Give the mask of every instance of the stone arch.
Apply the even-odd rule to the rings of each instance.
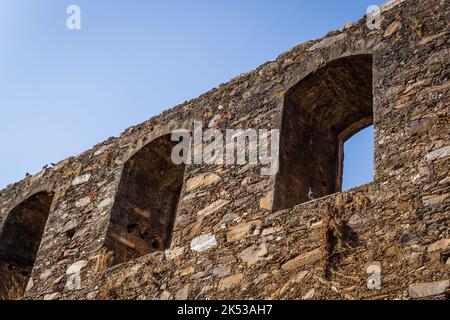
[[[308,195],[309,186],[320,197],[341,191],[342,177],[343,142],[358,131],[363,129],[373,123],[373,63],[371,53],[341,57],[330,61],[323,66],[310,73],[288,90],[284,97],[281,125],[280,154],[280,169],[275,180],[274,210],[281,210],[289,208],[309,200]]]
[[[9,212],[5,221],[0,237],[0,299],[13,299],[21,297],[28,282],[37,254],[54,197],[54,193],[47,191],[40,191],[27,198],[21,202]]]
[[[114,253],[114,264],[123,263],[155,251],[161,251],[167,249],[170,245],[176,211],[184,180],[185,165],[177,165],[172,162],[171,157],[172,149],[178,142],[171,141],[171,134],[166,134],[153,140],[134,153],[124,164],[111,215],[111,220],[105,243],[107,248]]]

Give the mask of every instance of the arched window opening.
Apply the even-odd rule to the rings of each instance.
[[[22,296],[29,279],[36,257],[54,196],[53,192],[44,191],[35,194],[24,201],[14,208],[8,215],[0,235],[0,299],[18,299]]]
[[[114,254],[114,264],[123,263],[155,251],[161,251],[170,247],[173,226],[177,207],[183,183],[185,165],[175,165],[171,159],[172,149],[178,142],[171,142],[171,135],[165,135],[151,142],[145,146],[129,159],[124,165],[121,179],[112,211],[111,223],[107,234],[106,245]]]
[[[280,150],[280,169],[277,175],[275,187],[274,210],[283,210],[311,200],[308,195],[310,187],[317,198],[342,191],[343,159],[343,144],[350,136],[373,123],[372,55],[357,55],[334,60],[309,75],[288,91],[285,97],[281,127]]]

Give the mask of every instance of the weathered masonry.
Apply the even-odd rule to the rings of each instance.
[[[381,29],[368,29],[365,19],[328,34],[322,39],[307,42],[250,72],[239,76],[201,96],[165,112],[51,168],[10,186],[0,192],[0,294],[3,298],[50,299],[218,299],[226,298],[270,299],[444,299],[449,297],[450,265],[450,72],[450,6],[447,0],[396,0],[383,6]],[[170,160],[170,131],[181,128],[192,129],[194,119],[221,130],[246,128],[281,129],[280,170],[276,176],[261,176],[259,165],[174,165]],[[375,130],[375,177],[372,183],[342,193],[342,173],[343,141],[370,124]],[[320,198],[310,202],[306,194],[311,185]]]

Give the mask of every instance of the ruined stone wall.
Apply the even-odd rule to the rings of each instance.
[[[449,287],[450,154],[449,65],[450,42],[449,38],[450,8],[447,0],[396,1],[383,9],[382,30],[370,30],[363,19],[323,38],[300,45],[254,71],[242,75],[197,98],[127,130],[118,137],[110,139],[81,154],[2,190],[0,196],[0,231],[5,229],[5,222],[11,210],[37,192],[46,191],[55,193],[39,250],[25,293],[25,299],[206,299],[222,298],[323,299],[445,298]],[[219,128],[282,128],[286,93],[302,80],[338,58],[371,54],[373,63],[373,122],[375,126],[375,182],[346,192],[334,194],[280,211],[272,210],[277,176],[261,176],[259,165],[234,166],[220,165],[186,165],[169,250],[147,254],[122,264],[114,264],[114,254],[107,240],[124,164],[150,142],[178,128],[192,129],[193,120],[201,120],[207,126]],[[367,287],[380,279],[381,290]]]

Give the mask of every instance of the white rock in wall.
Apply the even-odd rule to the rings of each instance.
[[[219,115],[215,115],[210,122],[208,126],[210,128],[216,128],[221,120],[221,116],[218,114]]]
[[[108,146],[103,146],[98,149],[94,154],[94,156],[98,156],[105,152],[110,146],[111,145],[106,145]]]
[[[80,199],[75,203],[75,207],[77,207],[78,208],[87,206],[91,201],[90,197],[85,197]]]
[[[85,174],[77,177],[72,181],[72,186],[75,186],[88,182],[91,176],[91,174]]]
[[[76,274],[72,274],[69,276],[65,285],[65,290],[70,291],[76,290],[80,290],[81,288],[81,277],[80,273],[74,273]]]
[[[69,266],[66,272],[67,275],[76,274],[74,273],[79,273],[88,263],[88,261],[84,260],[80,260]]]
[[[45,270],[44,272],[40,274],[39,279],[44,281],[48,279],[51,275],[52,274],[52,270]]]
[[[28,282],[25,290],[26,292],[30,291],[33,287],[34,286],[34,282],[32,277],[31,276]]]
[[[185,248],[183,247],[178,247],[171,250],[166,250],[165,253],[166,258],[170,260],[174,259],[180,256],[184,253]]]
[[[53,300],[57,300],[59,298],[60,294],[58,293],[53,293],[49,294],[46,294],[43,299],[43,300],[48,301]]]
[[[208,250],[213,247],[217,246],[217,241],[215,236],[211,234],[206,234],[200,236],[196,238],[191,241],[191,250],[195,251],[196,252],[203,252]]]
[[[313,298],[315,294],[315,290],[314,288],[310,290],[302,297],[302,300],[309,300]]]

